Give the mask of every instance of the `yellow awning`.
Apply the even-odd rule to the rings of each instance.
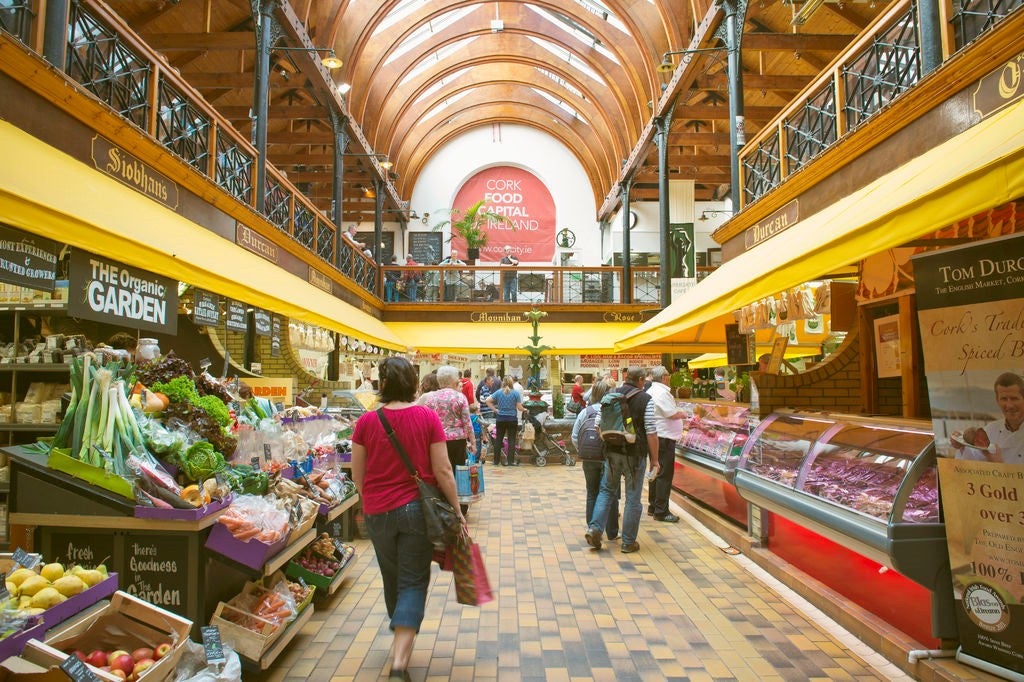
[[[986,209],[1024,196],[1024,101],[1018,102],[931,150],[756,247],[725,263],[665,310],[619,339],[614,347],[620,351],[690,343],[695,331],[755,300],[811,280],[873,254],[894,247]]]
[[[712,368],[728,366],[727,354],[723,353],[706,353],[687,361],[687,366],[692,369]],[[817,351],[806,348],[787,347],[784,357],[790,359],[805,357],[819,354],[820,348]],[[762,354],[771,352],[771,346],[757,346],[757,358]]]
[[[483,353],[501,354],[526,352],[516,348],[531,344],[532,326],[525,319],[521,322],[501,323],[403,322],[389,322],[388,326],[410,347],[425,353],[445,352],[470,354]],[[546,354],[612,354],[614,342],[636,325],[631,323],[552,323],[542,321],[539,326],[540,344],[553,347]]]
[[[6,122],[0,121],[0,148],[4,149],[6,162],[0,165],[0,220],[30,232],[175,279],[296,319],[354,336],[378,346],[405,352],[405,345],[382,321],[293,275],[94,170]]]

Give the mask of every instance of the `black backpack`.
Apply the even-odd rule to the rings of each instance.
[[[577,450],[580,459],[584,461],[604,461],[604,442],[601,437],[599,427],[599,414],[595,406],[587,406],[585,410],[585,415],[578,434],[578,445]]]

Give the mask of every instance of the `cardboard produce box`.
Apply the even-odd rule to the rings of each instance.
[[[41,665],[59,665],[67,656],[67,652],[78,650],[87,654],[95,650],[111,651],[122,650],[129,653],[141,647],[154,648],[164,642],[172,644],[171,652],[155,661],[154,665],[140,675],[139,679],[148,682],[159,682],[171,676],[181,656],[192,625],[191,621],[118,590],[108,602],[101,602],[87,611],[49,631],[45,641],[31,640],[26,644],[23,657]]]

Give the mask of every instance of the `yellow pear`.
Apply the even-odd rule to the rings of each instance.
[[[100,571],[93,569],[81,570],[76,577],[77,577],[89,587],[91,587],[103,581],[105,577]]]
[[[19,587],[14,583],[8,580],[4,582],[8,592],[8,593],[12,595],[17,596]]]
[[[33,596],[30,604],[30,608],[36,608],[47,609],[68,599],[53,587],[45,587]]]
[[[88,588],[87,586],[79,576],[67,575],[53,582],[53,586],[62,596],[69,597],[78,594]]]
[[[20,596],[17,608],[22,610],[30,607],[31,600],[32,598],[28,596]]]
[[[59,563],[48,563],[40,570],[40,575],[52,583],[61,578],[65,575],[65,573],[63,565]]]
[[[34,576],[25,580],[21,585],[20,592],[22,595],[33,596],[43,589],[50,586],[50,582],[45,578],[41,576]]]
[[[31,607],[27,608],[21,610],[21,613],[26,616],[42,614],[46,609],[35,607]]]
[[[26,579],[37,575],[35,571],[24,568],[19,568],[9,574],[6,578],[7,581],[15,584],[15,586],[20,586]]]

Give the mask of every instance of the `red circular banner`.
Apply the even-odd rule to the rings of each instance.
[[[551,193],[539,178],[525,170],[509,166],[498,166],[482,170],[465,182],[458,192],[454,202],[454,208],[464,210],[483,200],[482,211],[490,211],[507,217],[515,227],[491,221],[485,228],[488,238],[487,244],[481,248],[479,260],[485,262],[499,262],[504,255],[503,246],[510,245],[514,253],[522,262],[550,262],[554,254],[555,220],[555,207]],[[462,255],[466,253],[464,240],[456,236],[451,243]]]

